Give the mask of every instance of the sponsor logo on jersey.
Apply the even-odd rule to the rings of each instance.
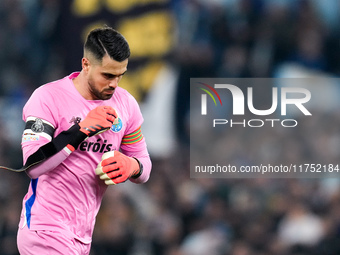
[[[116,148],[112,148],[113,144],[107,144],[107,140],[103,140],[99,138],[96,142],[83,141],[80,145],[79,144],[78,150],[83,151],[91,151],[95,152],[104,153],[113,150],[117,149]]]

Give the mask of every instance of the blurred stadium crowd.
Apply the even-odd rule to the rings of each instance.
[[[166,156],[151,155],[153,162],[153,170],[150,180],[144,185],[126,184],[108,188],[98,217],[94,235],[91,255],[117,254],[122,255],[317,255],[340,255],[340,183],[338,179],[190,179],[188,118],[190,77],[280,77],[287,75],[321,74],[337,77],[340,73],[340,2],[336,0],[212,0],[174,0],[169,2],[168,7],[173,16],[175,45],[165,59],[176,71],[176,91],[173,104],[175,139],[175,148]],[[20,147],[21,135],[24,124],[21,119],[22,107],[34,89],[44,83],[67,75],[62,64],[69,56],[63,55],[58,42],[58,27],[59,15],[62,11],[58,0],[0,0],[0,164],[20,168],[22,163]],[[225,149],[232,159],[240,157],[249,161],[255,158],[269,155],[283,162],[293,162],[298,158],[305,158],[306,162],[316,160],[321,164],[338,159],[340,155],[339,111],[333,111],[323,115],[334,125],[322,126],[326,121],[320,119],[298,129],[293,138],[287,140],[284,133],[271,134],[272,129],[255,136],[263,136],[263,144],[254,144],[245,151],[239,148],[244,138],[250,140],[252,134],[227,135]],[[30,181],[25,174],[0,172],[0,255],[17,255],[16,235],[22,200]],[[294,70],[289,73],[281,71],[288,65]],[[266,139],[275,135],[275,140]]]

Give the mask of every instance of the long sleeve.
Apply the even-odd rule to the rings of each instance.
[[[69,156],[71,152],[66,148],[56,154],[52,156],[46,160],[30,168],[26,171],[27,175],[32,179],[36,179],[42,175],[52,170],[58,166],[61,163]]]

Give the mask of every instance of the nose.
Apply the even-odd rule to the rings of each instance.
[[[118,83],[119,81],[117,77],[113,79],[112,79],[109,84],[109,88],[110,87],[115,89],[118,85]]]

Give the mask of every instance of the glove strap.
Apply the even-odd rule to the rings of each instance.
[[[132,157],[138,162],[139,168],[139,172],[136,174],[130,177],[131,178],[136,179],[142,175],[143,171],[143,165],[136,157]]]

